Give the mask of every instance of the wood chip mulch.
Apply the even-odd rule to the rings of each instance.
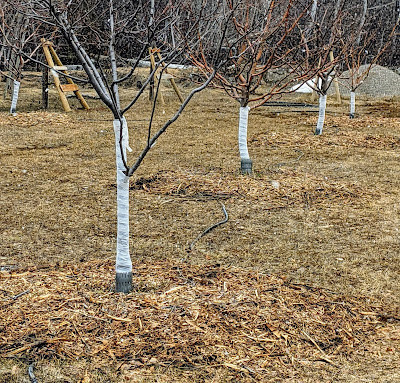
[[[364,204],[378,198],[378,193],[354,183],[348,182],[341,182],[331,179],[290,169],[284,169],[274,174],[271,180],[265,177],[239,177],[229,174],[223,175],[211,172],[202,174],[188,171],[161,171],[149,177],[143,177],[136,180],[130,188],[138,190],[143,190],[149,193],[174,196],[195,199],[226,199],[234,197],[267,202],[271,208],[280,208],[294,205],[301,206],[306,205],[331,206],[334,201],[343,204]]]
[[[134,263],[134,291],[126,295],[113,292],[113,263],[109,261],[93,261],[74,267],[13,269],[0,271],[0,356],[35,359],[46,358],[90,358],[130,363],[131,368],[141,368],[151,365],[209,369],[222,366],[235,371],[256,377],[267,370],[288,371],[302,364],[321,362],[336,366],[373,340],[378,329],[384,327],[386,322],[398,321],[399,312],[365,298],[348,297],[319,288],[291,283],[283,277],[267,275],[250,270],[222,266],[218,264],[195,266],[183,262],[155,261]]]

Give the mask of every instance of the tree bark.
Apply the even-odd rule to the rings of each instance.
[[[48,86],[49,86],[48,75],[49,71],[47,66],[42,66],[42,108],[46,110],[48,109],[48,103],[49,99],[48,92],[49,91]]]
[[[361,14],[359,27],[358,34],[356,41],[356,46],[360,45],[361,40],[361,36],[364,25],[366,20],[366,16],[368,11],[368,0],[363,0],[363,9]]]

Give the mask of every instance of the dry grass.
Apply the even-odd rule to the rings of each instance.
[[[238,175],[237,136],[237,105],[219,93],[207,90],[195,100],[181,118],[156,145],[131,182],[131,251],[135,266],[135,293],[120,297],[111,292],[115,237],[115,192],[112,117],[98,101],[90,100],[92,110],[61,114],[53,93],[50,112],[38,112],[39,88],[22,86],[18,116],[7,115],[8,101],[1,101],[0,139],[2,207],[0,268],[1,354],[0,381],[29,381],[25,369],[28,361],[35,361],[39,382],[202,381],[309,381],[378,382],[399,380],[400,343],[398,306],[400,302],[399,164],[400,130],[398,101],[359,101],[360,117],[352,121],[346,117],[346,107],[330,105],[323,137],[312,136],[315,114],[287,112],[280,108],[260,108],[250,115],[249,150],[254,160],[255,174],[249,178]],[[146,138],[148,102],[142,98],[138,108],[127,115],[132,146],[136,154]],[[203,237],[189,253],[188,244],[208,226],[224,218],[217,200],[223,200],[230,217],[229,222]],[[167,106],[158,109],[157,124],[168,117],[177,105],[172,92],[166,92]],[[133,90],[124,88],[122,95],[126,100]]]

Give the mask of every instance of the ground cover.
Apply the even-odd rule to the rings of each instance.
[[[52,91],[49,112],[39,111],[39,86],[22,86],[17,117],[7,114],[9,101],[1,101],[0,134],[1,177],[0,318],[0,381],[30,381],[25,368],[32,362],[40,382],[163,381],[346,381],[395,381],[399,379],[400,343],[399,329],[400,277],[399,188],[400,104],[398,100],[359,100],[357,120],[347,119],[347,106],[329,105],[324,134],[318,137],[312,135],[317,115],[297,108],[263,107],[249,114],[249,150],[254,162],[254,174],[248,178],[238,173],[237,132],[238,106],[219,92],[208,90],[199,96],[180,119],[156,145],[131,182],[131,251],[135,268],[135,292],[126,296],[112,293],[115,237],[115,187],[112,118],[97,100],[89,100],[93,110],[63,114]],[[146,139],[147,125],[139,110],[127,116],[134,155]],[[166,105],[158,107],[157,123],[166,118],[177,105],[172,90],[165,91]],[[189,252],[189,245],[204,229],[223,218],[222,201],[229,215],[228,222],[201,238]],[[121,91],[123,99],[134,91],[126,88]],[[139,108],[151,108],[144,97]]]

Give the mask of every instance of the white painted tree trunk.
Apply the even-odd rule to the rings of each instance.
[[[10,113],[14,115],[16,114],[16,109],[19,93],[20,86],[20,82],[16,80],[14,80],[13,83],[13,91],[11,105],[10,109]]]
[[[252,171],[252,160],[251,160],[248,152],[247,139],[248,116],[249,112],[249,107],[247,106],[245,107],[241,107],[240,106],[238,139],[239,151],[241,162],[241,172],[244,174],[250,174]]]
[[[132,263],[129,251],[129,178],[124,174],[125,168],[122,158],[122,154],[126,159],[126,149],[129,148],[128,143],[128,130],[125,118],[122,118],[122,145],[123,149],[121,154],[120,146],[121,124],[120,120],[114,120],[114,124],[116,156],[117,178],[117,235],[116,258],[116,288],[117,292],[130,292],[132,288]]]
[[[355,116],[355,93],[356,92],[352,91],[350,93],[350,112],[349,116],[352,120]]]
[[[315,135],[320,135],[322,134],[325,118],[326,109],[327,95],[320,95],[319,100],[319,113]]]

